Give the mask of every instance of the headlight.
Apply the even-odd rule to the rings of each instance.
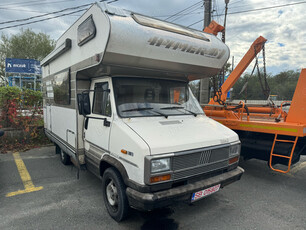
[[[170,158],[164,158],[162,159],[157,159],[151,160],[151,173],[155,173],[159,172],[168,171],[170,170]]]
[[[229,157],[236,156],[234,155],[239,155],[240,151],[240,144],[236,144],[231,146],[230,145],[229,152]]]

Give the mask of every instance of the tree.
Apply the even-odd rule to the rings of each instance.
[[[297,83],[300,74],[298,71],[288,70],[290,71],[285,71],[278,74],[274,76],[274,81],[271,85],[270,83],[271,93],[273,95],[277,95],[279,100],[291,100],[293,96]]]
[[[19,33],[14,35],[9,36],[7,35],[1,34],[0,51],[0,76],[4,76],[5,66],[5,58],[14,58],[31,59],[35,59],[40,61],[55,48],[55,41],[50,38],[50,36],[43,33],[36,33],[30,29],[25,30],[21,29]]]
[[[267,79],[270,89],[270,95],[277,95],[278,100],[291,100],[293,96],[300,73],[296,71],[291,70],[285,71],[278,74],[274,76],[267,75]],[[252,76],[245,74],[244,76],[238,79],[233,88],[233,98],[236,99],[262,100],[265,99],[259,81],[257,73]],[[243,86],[247,83],[247,87],[245,87],[242,93]]]
[[[190,81],[189,84],[191,90],[194,96],[198,99],[199,97],[199,87],[200,81],[198,80],[193,80],[195,81]]]

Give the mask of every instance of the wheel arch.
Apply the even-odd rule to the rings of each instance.
[[[106,169],[110,167],[114,167],[120,174],[123,180],[126,185],[128,184],[129,178],[125,168],[122,164],[121,162],[120,162],[116,159],[108,155],[105,155],[100,162],[99,168],[100,176],[103,177],[103,175]]]

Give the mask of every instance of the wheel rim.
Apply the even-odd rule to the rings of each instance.
[[[60,156],[61,154],[61,159],[64,160],[65,158],[64,153],[61,149]]]
[[[106,192],[108,203],[114,208],[118,206],[118,192],[116,187],[113,181],[114,180],[110,180],[106,188]]]

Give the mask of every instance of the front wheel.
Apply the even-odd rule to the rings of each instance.
[[[118,222],[122,221],[127,215],[128,214],[129,206],[126,194],[126,187],[123,181],[122,180],[121,175],[113,168],[109,168],[104,172],[102,182],[103,192],[104,202],[108,212],[111,217]]]

